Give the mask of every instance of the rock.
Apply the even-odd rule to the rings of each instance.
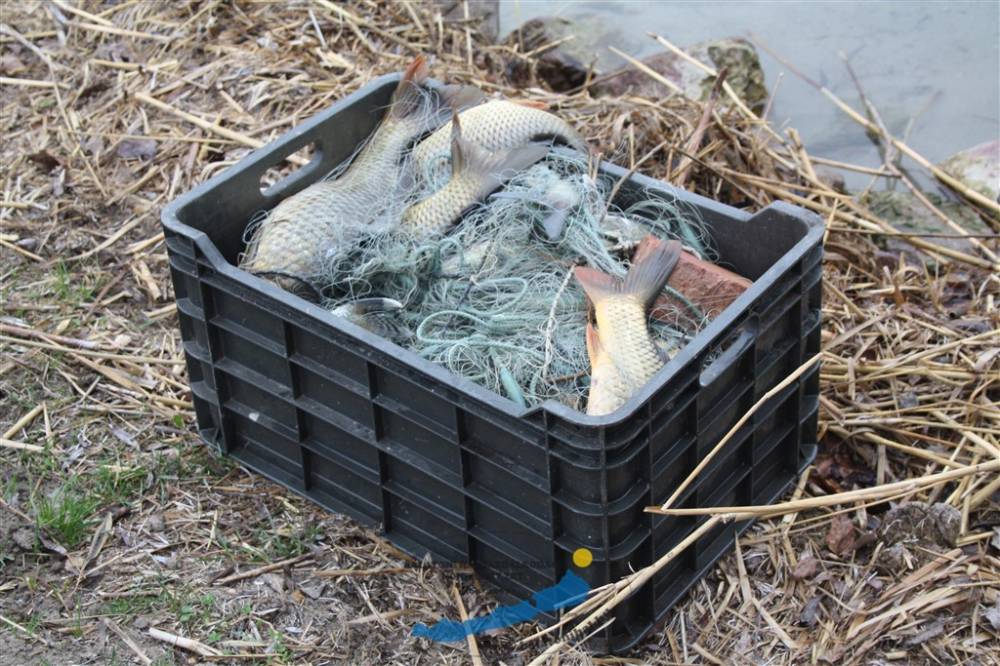
[[[751,108],[759,112],[764,108],[768,95],[764,82],[764,75],[757,52],[749,42],[740,38],[727,38],[699,43],[685,50],[696,60],[714,67],[717,71],[727,67],[727,81],[741,99]],[[707,75],[704,71],[673,53],[667,52],[644,58],[643,63],[679,87],[687,97],[698,100],[707,100],[715,81],[715,77]],[[669,95],[672,91],[667,87],[629,64],[614,72],[607,74],[609,78],[591,87],[594,96],[631,94],[655,99]],[[720,104],[727,104],[727,97],[721,97]]]
[[[1000,141],[993,140],[959,152],[937,165],[944,171],[969,187],[994,200],[1000,201]]]
[[[583,84],[586,79],[588,70],[602,45],[607,43],[608,32],[606,26],[595,17],[572,20],[556,17],[531,19],[509,34],[504,42],[507,46],[517,49],[518,53],[528,53],[559,40],[566,40],[530,59],[516,56],[507,64],[507,76],[517,86],[534,86],[537,80],[545,83],[554,91],[561,92],[570,90]]]
[[[944,223],[935,215],[909,191],[891,190],[869,192],[861,199],[861,203],[866,206],[876,215],[884,219],[901,231],[938,234],[956,234],[955,230]],[[982,220],[964,204],[945,200],[933,192],[924,192],[925,197],[950,218],[970,233],[988,233],[989,229]],[[952,237],[934,238],[934,243],[967,253],[978,255],[978,251],[966,240]],[[890,237],[886,242],[887,249],[894,254],[901,252],[917,257],[916,250],[904,240]]]
[[[496,40],[499,32],[499,0],[470,0],[468,4],[469,15],[473,27],[488,40],[492,42]],[[434,0],[434,4],[442,13],[443,21],[459,21],[465,18],[462,0]]]
[[[23,526],[14,530],[11,535],[11,540],[21,549],[28,552],[34,551],[37,545],[37,541],[35,531],[31,527]]]
[[[920,545],[925,548],[934,546],[951,548],[955,546],[959,536],[961,514],[955,507],[942,503],[928,505],[922,502],[908,502],[896,506],[886,513],[879,531],[880,538],[888,545],[912,543]]]

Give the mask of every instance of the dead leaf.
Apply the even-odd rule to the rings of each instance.
[[[146,524],[148,529],[152,532],[162,532],[166,528],[164,516],[160,513],[154,513],[149,516]]]
[[[113,524],[113,514],[109,511],[93,536],[89,549],[82,562],[79,573],[83,574],[85,570],[98,556],[106,544],[108,539],[112,532]]]
[[[146,161],[150,160],[155,156],[157,149],[157,142],[152,139],[125,139],[119,143],[116,149],[116,154],[123,159],[140,159]]]
[[[25,71],[26,68],[22,61],[14,55],[10,53],[5,53],[0,58],[0,73],[7,74],[16,74]]]
[[[827,547],[835,554],[842,556],[850,552],[854,549],[855,541],[855,528],[851,519],[846,514],[840,514],[833,519],[825,540]]]
[[[813,557],[806,557],[801,559],[795,567],[791,575],[793,579],[800,580],[810,579],[817,574],[820,568],[820,564],[818,559]]]
[[[41,169],[47,173],[52,171],[57,167],[61,165],[60,161],[45,150],[44,150],[28,155],[29,160],[36,163]]]
[[[804,606],[799,617],[799,623],[810,627],[815,625],[818,621],[819,612],[821,608],[822,597],[818,595],[809,599]]]
[[[278,593],[284,593],[288,586],[288,582],[283,574],[275,573],[265,573],[261,578],[271,589]]]
[[[939,619],[933,622],[918,633],[908,638],[903,644],[909,647],[920,645],[933,638],[942,634],[944,630],[944,621]]]
[[[984,616],[996,632],[1000,632],[1000,596],[998,596],[997,600],[993,607],[987,610],[984,614]]]

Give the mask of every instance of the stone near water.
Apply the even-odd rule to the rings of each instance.
[[[656,99],[672,94],[672,90],[628,64],[612,72],[601,66],[599,54],[606,52],[607,45],[621,44],[625,38],[597,16],[572,19],[553,17],[531,19],[509,34],[503,43],[523,55],[541,49],[533,57],[513,56],[507,67],[507,74],[513,84],[524,87],[544,83],[555,92],[564,92],[579,87],[584,83],[592,67],[595,80],[589,91],[596,97],[630,94]],[[727,80],[741,99],[750,107],[759,111],[763,109],[768,95],[764,82],[764,75],[757,52],[747,40],[739,38],[726,38],[697,43],[685,50],[695,59],[717,70],[727,68]],[[674,53],[665,52],[645,58],[642,62],[679,87],[686,96],[698,100],[707,100],[716,79]],[[724,97],[719,104],[729,103]]]
[[[757,51],[748,41],[740,38],[727,38],[698,43],[685,50],[692,58],[719,71],[727,69],[726,80],[745,104],[752,109],[759,112],[763,110],[768,96],[764,81],[764,74]],[[642,59],[644,64],[677,86],[689,98],[702,101],[707,100],[715,82],[716,78],[674,53],[664,52]],[[591,87],[595,96],[610,95],[617,96],[628,94],[652,98],[660,98],[671,94],[672,90],[629,64],[614,72],[609,73],[605,79]],[[724,96],[718,103],[725,105],[729,102]]]
[[[897,190],[868,191],[859,201],[874,213],[889,222],[901,231],[924,233],[954,235],[955,230],[943,222],[909,191]],[[951,219],[971,233],[986,233],[990,230],[969,207],[960,202],[944,199],[935,192],[924,192],[925,197]],[[963,252],[977,254],[976,250],[968,240],[956,237],[934,238],[934,243]],[[886,249],[897,256],[900,252],[916,257],[920,256],[914,247],[902,239],[890,237],[885,240]]]
[[[578,87],[585,82],[589,68],[597,59],[597,53],[608,41],[608,34],[597,19],[582,19],[572,20],[556,17],[531,19],[509,34],[503,42],[523,55],[559,41],[557,46],[541,51],[531,58],[516,56],[507,64],[507,75],[515,85],[529,86],[543,81],[552,91],[563,92]]]
[[[959,152],[937,165],[945,172],[961,181],[962,183],[993,200],[1000,201],[1000,141],[993,140]]]
[[[470,27],[477,31],[490,41],[496,40],[499,32],[499,0],[473,0],[467,3],[470,21]],[[434,0],[434,4],[442,14],[442,20],[446,22],[461,21],[465,19],[465,9],[462,1],[450,0]]]

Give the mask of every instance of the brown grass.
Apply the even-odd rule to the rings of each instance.
[[[508,86],[504,72],[517,49],[483,44],[472,20],[447,21],[423,3],[296,4],[126,2],[113,6],[57,0],[3,5],[0,44],[3,130],[0,223],[3,322],[0,329],[0,631],[3,663],[345,663],[470,663],[469,649],[484,663],[798,663],[829,662],[988,663],[997,656],[1000,574],[996,461],[1000,452],[1000,323],[995,234],[956,244],[908,234],[828,184],[793,132],[782,135],[729,100],[725,85],[714,110],[680,97],[592,99],[586,88],[568,96]],[[731,204],[755,210],[778,198],[811,208],[827,219],[820,456],[792,494],[792,501],[876,487],[833,506],[802,502],[763,519],[629,658],[601,658],[572,643],[518,643],[536,629],[521,627],[459,645],[431,644],[408,637],[413,622],[485,612],[496,602],[465,566],[449,569],[412,561],[370,531],[315,507],[200,447],[191,412],[158,214],[162,205],[278,136],[377,74],[399,70],[417,53],[433,53],[436,78],[475,83],[488,92],[542,101],[579,128],[599,152],[629,166],[660,144],[640,169]],[[886,500],[947,503],[960,516],[956,542],[939,544],[912,534],[899,567],[887,566]],[[995,208],[970,196],[983,221],[997,229]],[[911,148],[892,136],[896,151],[927,167]],[[879,125],[836,99],[871,131]],[[930,475],[966,469],[943,480]]]

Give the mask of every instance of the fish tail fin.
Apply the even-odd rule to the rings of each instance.
[[[490,153],[477,144],[464,138],[462,134],[461,124],[457,113],[453,113],[452,122],[452,176],[465,173],[478,177],[486,192],[493,190],[507,180],[505,174],[522,170],[527,168],[544,157],[549,152],[549,146],[536,143],[529,143],[507,150]]]
[[[423,101],[427,92],[420,85],[429,77],[429,69],[425,58],[418,54],[407,68],[393,93],[389,113],[390,117],[398,119],[405,118],[419,112],[423,107]]]
[[[620,295],[622,291],[622,280],[596,269],[585,266],[576,266],[573,270],[574,276],[588,297],[595,305],[607,299]]]
[[[622,292],[635,298],[648,307],[662,290],[679,259],[682,247],[680,242],[675,240],[664,242],[650,234],[641,241],[634,255],[632,265],[622,284]]]
[[[592,323],[588,322],[586,328],[586,347],[589,360],[592,368],[598,364],[598,359],[603,351],[600,339],[597,330]]]
[[[619,297],[632,297],[647,307],[663,288],[680,257],[681,245],[678,241],[663,242],[650,234],[641,242],[633,258],[632,266],[623,280],[590,267],[580,266],[574,267],[574,275],[589,298],[595,305],[608,298]]]

